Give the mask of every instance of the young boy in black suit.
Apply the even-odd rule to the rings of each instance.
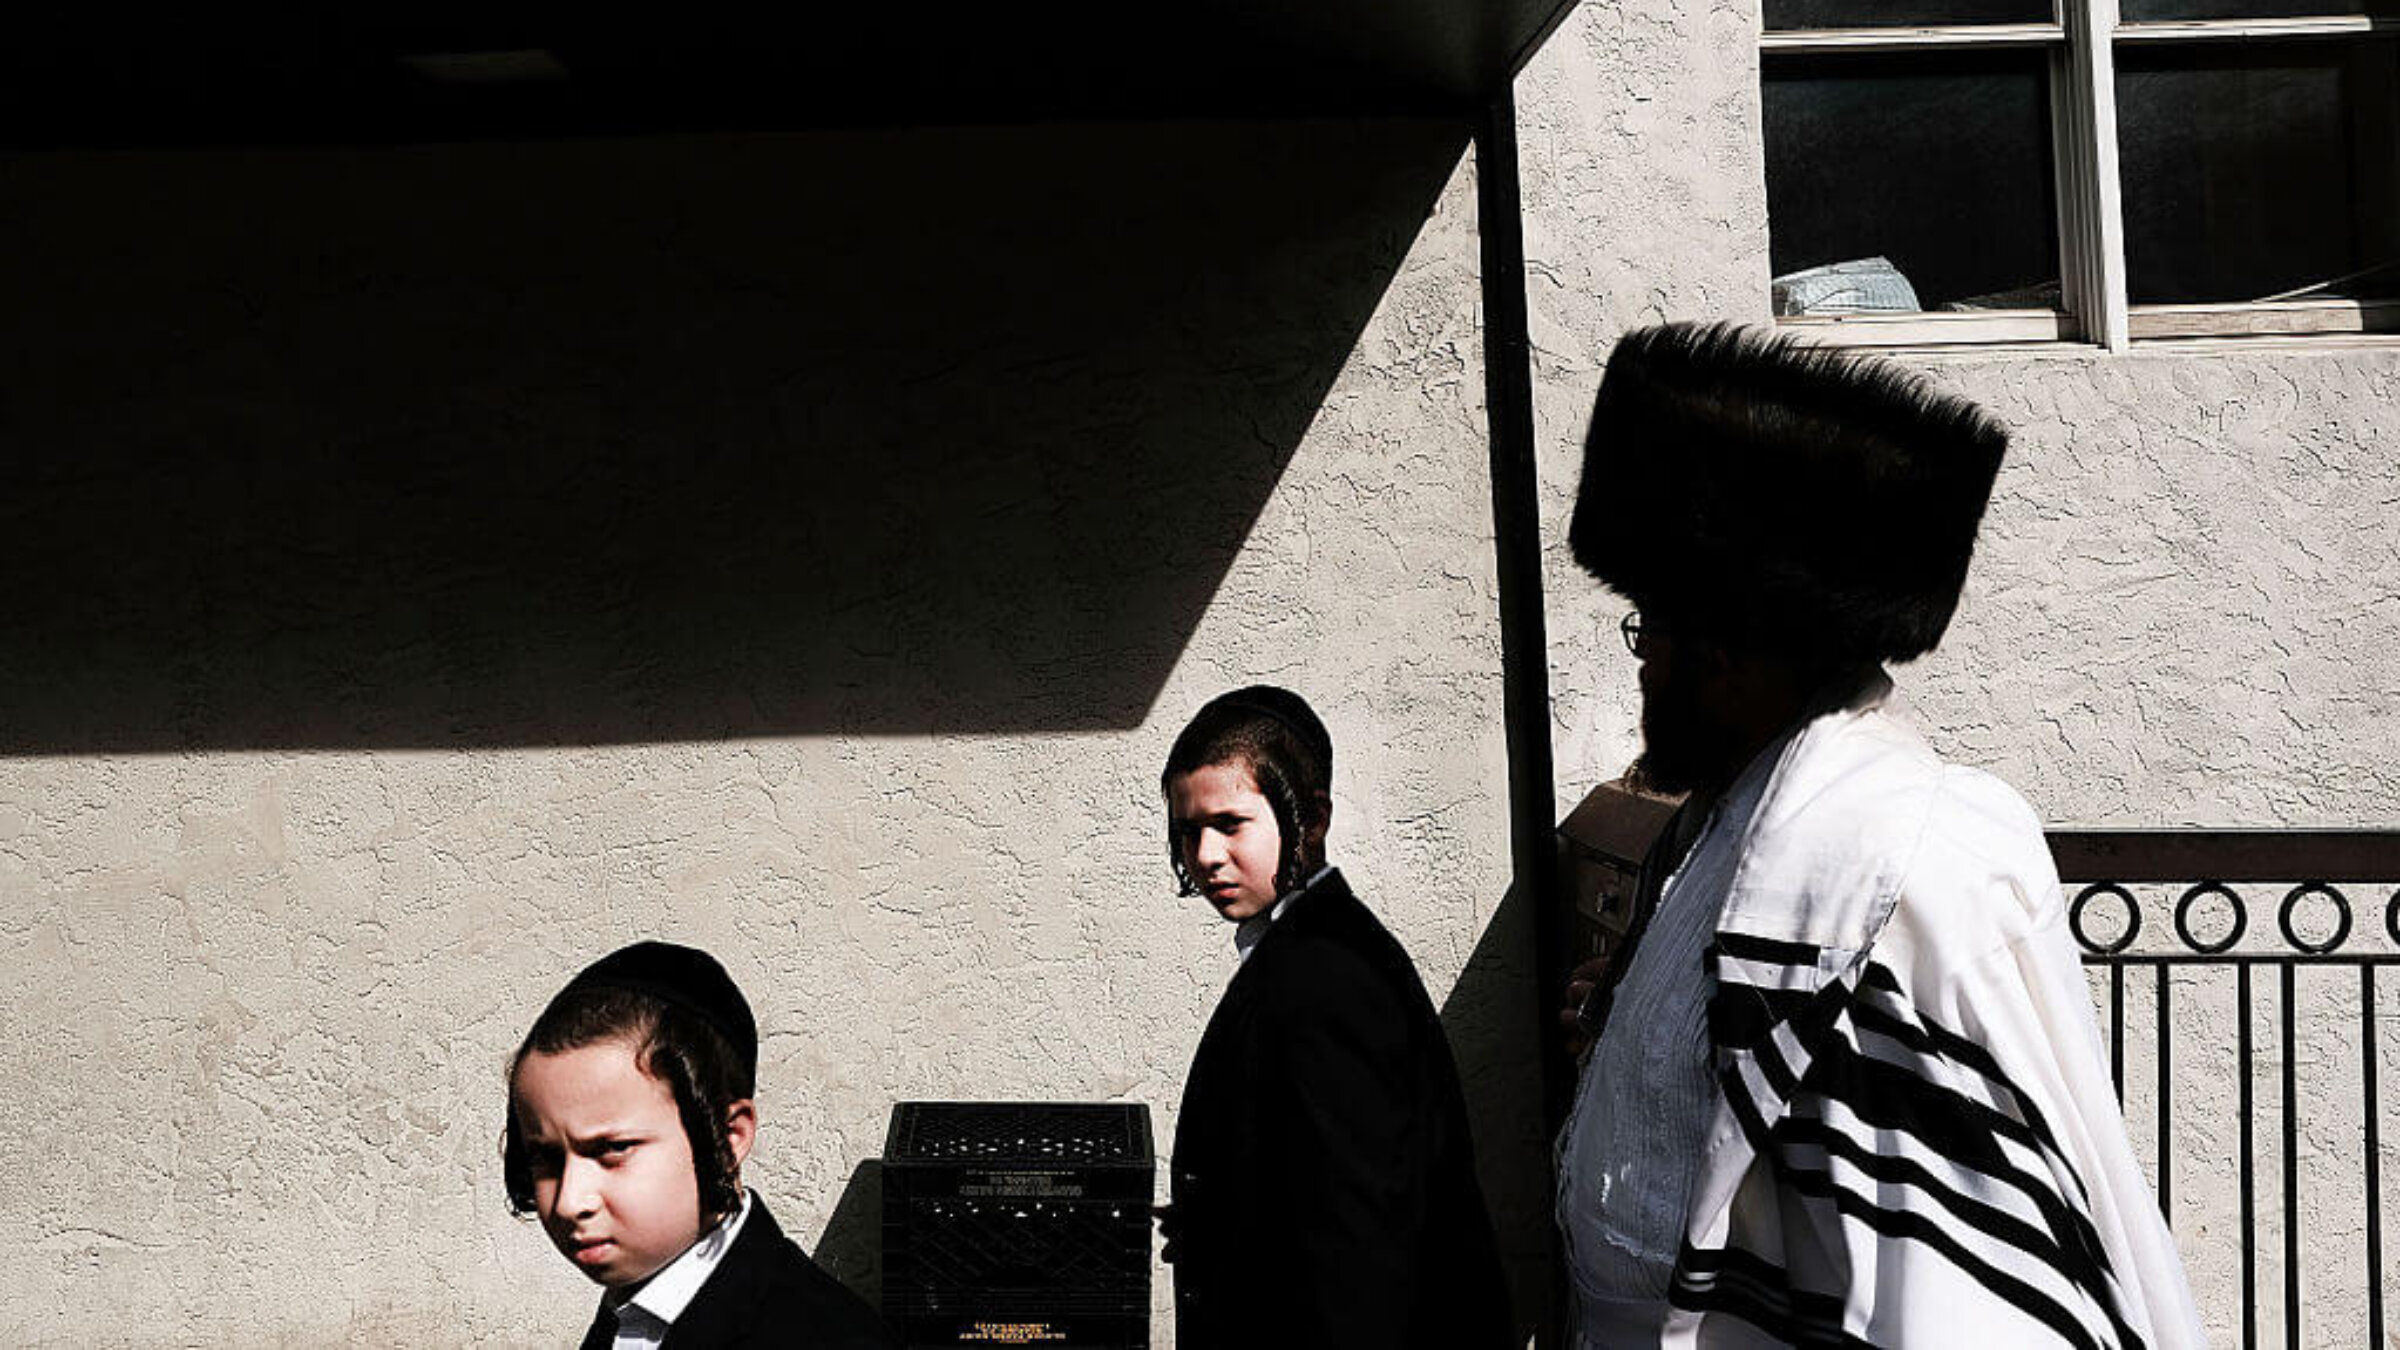
[[[894,1350],[897,1344],[867,1304],[812,1263],[778,1228],[761,1199],[742,1185],[739,1172],[755,1138],[756,1025],[747,1002],[716,960],[692,948],[648,941],[611,953],[577,975],[547,1006],[511,1062],[503,1173],[512,1211],[538,1217],[558,1250],[605,1290],[582,1350],[699,1350],[703,1347],[790,1347],[809,1350]]]
[[[1255,685],[1207,703],[1177,739],[1162,777],[1174,870],[1185,894],[1203,895],[1236,929],[1240,966],[1205,1031],[1187,1080],[1173,1148],[1167,1258],[1174,1265],[1179,1350],[1275,1350],[1279,1347],[1474,1350],[1507,1345],[1511,1328],[1506,1290],[1475,1171],[1463,1098],[1445,1033],[1407,954],[1324,860],[1331,813],[1332,742],[1321,721],[1296,693]]]

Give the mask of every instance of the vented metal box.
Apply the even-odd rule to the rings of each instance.
[[[1137,1104],[983,1103],[910,1102],[895,1106],[883,1159],[884,1313],[909,1347],[1041,1346],[1061,1350],[1146,1350],[1149,1345],[1152,1204],[1155,1162],[1148,1108]]]
[[[1619,780],[1597,785],[1558,826],[1559,880],[1566,893],[1558,910],[1565,922],[1559,933],[1566,967],[1614,949],[1634,922],[1633,905],[1641,864],[1683,799],[1679,796],[1663,796]]]

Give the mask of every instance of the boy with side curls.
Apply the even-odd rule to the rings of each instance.
[[[866,1304],[814,1264],[781,1230],[740,1174],[756,1137],[756,1025],[746,999],[714,958],[689,947],[647,941],[613,952],[578,974],[546,1007],[511,1062],[503,1157],[508,1200],[515,1213],[538,1217],[557,1249],[605,1291],[582,1350],[696,1350],[700,1347],[791,1347],[812,1350],[896,1350],[897,1343]]]

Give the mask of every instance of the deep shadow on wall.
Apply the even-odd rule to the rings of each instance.
[[[16,154],[0,178],[0,431],[9,488],[0,497],[0,753],[235,748],[581,744],[785,733],[1013,732],[1134,726],[1146,711],[1464,149],[1456,124],[1381,121],[909,132],[359,148]]]

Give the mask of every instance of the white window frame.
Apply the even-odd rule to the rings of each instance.
[[[2115,51],[2127,45],[2360,36],[2400,31],[2400,22],[2356,14],[2303,18],[2123,23],[2118,0],[2059,0],[2058,22],[1963,26],[1932,25],[1760,32],[1761,55],[1833,52],[1921,53],[2000,48],[2036,48],[2048,51],[2062,309],[1961,313],[1862,313],[1778,317],[1778,325],[1814,340],[1849,346],[1928,346],[2087,343],[2120,354],[2134,343],[2202,339],[2400,333],[2400,302],[2314,299],[2135,306],[2129,303],[2118,143]]]

